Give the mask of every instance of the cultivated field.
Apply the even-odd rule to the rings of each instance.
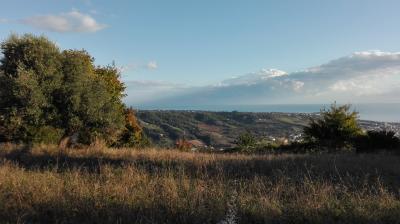
[[[36,146],[32,148],[13,145],[2,145],[0,151],[0,221],[6,223],[47,223],[51,222],[62,223],[400,223],[400,157],[391,155],[322,154],[318,155],[298,155],[292,154],[255,156],[236,154],[207,154],[155,149],[134,150],[130,149],[109,149],[99,145],[81,149],[69,149],[61,152],[54,146]]]

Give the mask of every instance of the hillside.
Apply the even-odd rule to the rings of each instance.
[[[259,139],[274,140],[272,139],[284,138],[293,141],[299,139],[303,128],[308,123],[310,118],[317,115],[319,114],[292,113],[275,113],[229,112],[191,111],[138,110],[137,115],[143,127],[145,132],[154,144],[165,147],[172,146],[177,139],[184,137],[189,140],[199,140],[207,145],[219,148],[222,147],[230,147],[234,144],[234,140],[242,133],[249,132]],[[360,124],[363,128],[368,130],[375,129],[383,129],[388,126],[399,133],[400,128],[400,124],[394,123],[387,124],[382,122],[366,121],[362,120]]]

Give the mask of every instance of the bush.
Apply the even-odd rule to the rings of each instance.
[[[234,151],[247,152],[251,152],[255,151],[257,142],[256,138],[249,132],[247,132],[245,133],[240,135],[235,141],[236,146],[236,150]]]
[[[271,154],[279,152],[279,148],[281,147],[281,144],[273,142],[269,142],[261,141],[254,146],[253,153],[262,154]]]
[[[45,127],[40,127],[35,134],[34,139],[33,137],[33,142],[37,143],[54,144],[58,144],[64,134],[64,130],[55,128],[50,126],[43,126]]]
[[[125,128],[121,135],[120,134],[120,138],[114,146],[121,147],[145,147],[150,145],[150,141],[149,140],[144,133],[135,115],[134,109],[130,108],[125,110]]]
[[[325,109],[321,110],[321,117],[317,119],[311,119],[309,126],[304,128],[304,138],[305,142],[316,145],[318,147],[323,150],[333,151],[337,151],[352,148],[352,140],[356,137],[360,135],[362,131],[357,122],[358,113],[354,111],[351,112],[350,109],[351,105],[347,105],[337,106],[335,102],[328,110]]]
[[[365,135],[361,135],[355,138],[354,141],[354,146],[357,152],[360,153],[369,153],[383,151],[394,151],[399,149],[400,147],[400,140],[399,138],[395,136],[395,132],[383,130],[384,131],[368,131]]]

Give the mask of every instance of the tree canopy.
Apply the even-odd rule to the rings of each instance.
[[[120,80],[120,74],[116,66],[96,66],[92,57],[84,50],[61,50],[51,41],[43,36],[37,36],[26,34],[21,36],[12,35],[1,44],[2,57],[0,61],[0,124],[0,141],[27,142],[51,142],[55,143],[60,140],[62,136],[78,135],[80,143],[89,143],[96,138],[101,138],[111,145],[121,139],[122,133],[127,139],[127,126],[125,116],[127,111],[122,101],[124,94],[125,86]],[[137,129],[132,129],[131,135],[138,136]]]
[[[335,103],[328,109],[322,109],[320,113],[320,117],[316,119],[311,119],[309,126],[304,128],[304,137],[307,142],[313,143],[319,146],[326,147],[330,150],[339,150],[351,145],[351,141],[362,133],[362,131],[357,121],[358,113],[354,111],[350,111],[351,105],[343,105],[339,106]]]

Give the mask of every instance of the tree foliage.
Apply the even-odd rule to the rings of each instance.
[[[12,35],[1,44],[1,51],[3,56],[0,60],[0,122],[0,141],[29,142],[57,142],[61,136],[69,136],[78,134],[81,143],[89,143],[96,138],[101,138],[112,144],[119,140],[126,127],[125,106],[122,101],[124,94],[124,85],[120,80],[120,75],[115,66],[95,66],[93,58],[84,50],[66,50],[62,51],[52,42],[45,37],[27,34],[22,36]]]
[[[340,106],[335,103],[330,106],[330,109],[322,109],[320,117],[316,119],[311,119],[309,126],[304,128],[304,137],[306,142],[312,143],[329,150],[340,150],[346,148],[351,147],[351,143],[354,138],[360,135],[362,131],[357,121],[358,113],[354,111],[350,111],[351,105],[342,105]]]
[[[255,150],[256,148],[257,140],[254,135],[252,135],[249,131],[238,136],[236,140],[235,139],[236,149],[242,152],[251,152]]]
[[[367,131],[367,133],[356,138],[355,137],[354,144],[355,148],[358,153],[370,153],[382,151],[394,151],[399,152],[400,148],[400,139],[396,136],[394,131],[382,130],[380,131]]]
[[[55,45],[44,37],[36,37],[32,35],[26,35],[19,37],[15,35],[11,35],[8,39],[1,44],[1,49],[3,56],[0,60],[0,86],[2,87],[0,91],[1,124],[5,130],[1,136],[6,140],[10,140],[29,141],[35,138],[36,129],[44,125],[56,115],[56,109],[51,102],[51,97],[56,89],[61,86],[62,73],[59,50]]]
[[[141,126],[140,125],[136,117],[133,108],[129,108],[125,110],[125,127],[123,131],[117,144],[118,147],[141,147],[148,146],[150,143],[146,136],[145,136]]]

